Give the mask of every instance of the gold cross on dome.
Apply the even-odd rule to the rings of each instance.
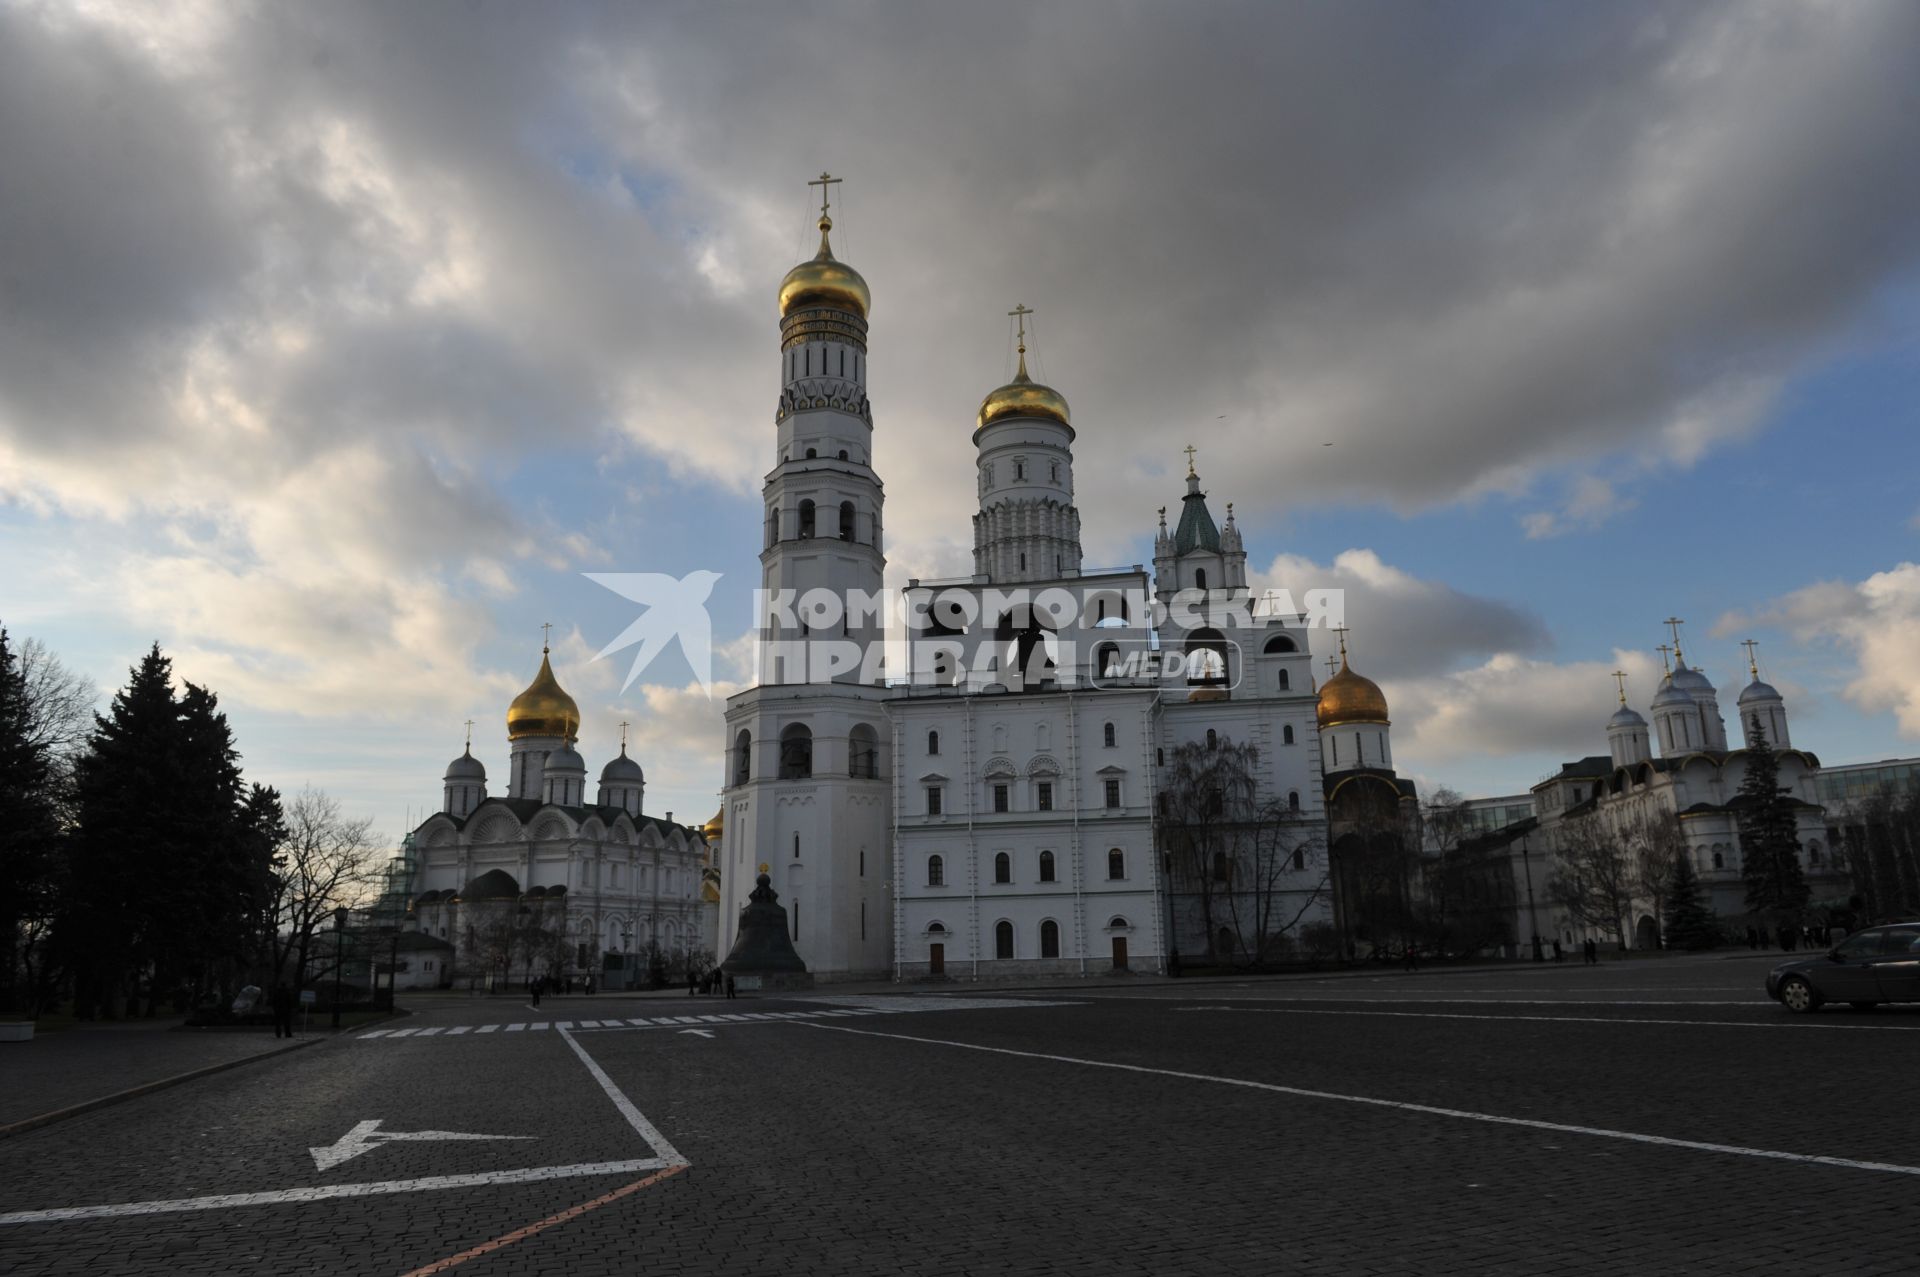
[[[822,195],[821,214],[824,219],[828,214],[830,189],[831,185],[841,183],[843,179],[832,177],[828,172],[824,171],[819,178],[807,181],[809,186],[820,186]]]
[[[1338,636],[1340,657],[1343,664],[1346,664],[1347,656],[1346,636],[1350,631],[1350,627],[1343,626],[1332,627],[1334,633]]]
[[[1682,619],[1670,616],[1663,623],[1668,625],[1673,639],[1673,652],[1676,660],[1683,661],[1681,646],[1678,631],[1679,627],[1685,623]]]
[[[1026,316],[1036,312],[1021,303],[1017,303],[1015,308],[1007,313],[1009,317],[1016,317],[1018,329],[1017,338],[1020,353],[1025,353],[1024,336],[1024,320]]]
[[[1657,645],[1656,650],[1662,654],[1663,668],[1667,673],[1671,674],[1671,666],[1668,658],[1674,649],[1670,646],[1666,644]]]
[[[1338,661],[1333,655],[1329,654],[1324,661],[1330,675],[1337,673],[1337,669]]]
[[[1620,704],[1625,705],[1626,701],[1624,690],[1624,686],[1627,675],[1625,671],[1620,670],[1612,671],[1612,675],[1616,680]]]
[[[472,728],[475,720],[469,719],[465,721],[466,733],[466,748],[470,751],[471,744]]]
[[[543,623],[541,627],[543,632],[543,654],[549,650],[550,644],[550,632],[553,627],[551,623]]]
[[[621,729],[621,751],[623,755],[626,751],[627,743],[627,730],[631,724],[628,721],[622,720],[619,725]]]
[[[1194,446],[1190,444],[1183,449],[1187,457],[1189,465],[1189,473],[1188,477],[1198,477],[1195,469],[1194,458],[1197,450]]]
[[[1756,640],[1748,639],[1739,644],[1747,651],[1751,673],[1754,679],[1758,680],[1757,660],[1755,654],[1758,644]]]

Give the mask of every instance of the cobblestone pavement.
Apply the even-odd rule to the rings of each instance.
[[[416,1015],[408,1027],[475,1026],[468,1034],[344,1039],[9,1139],[0,1183],[0,1269],[10,1273],[405,1273],[459,1256],[461,1277],[521,1273],[1608,1273],[1913,1273],[1920,1250],[1920,1147],[1907,1098],[1920,1056],[1920,1007],[1792,1018],[1758,993],[1764,960],[1393,975],[1349,981],[1089,984],[1024,996],[819,996],[686,1003],[597,998],[541,1008],[569,1030],[507,1032],[534,1015],[519,1004],[461,1002]],[[171,1201],[155,1213],[18,1219],[24,1213]],[[358,1150],[324,1170],[311,1151]]]

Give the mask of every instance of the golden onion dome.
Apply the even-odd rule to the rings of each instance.
[[[715,813],[703,828],[703,832],[709,844],[718,843],[723,833],[724,806]]]
[[[576,739],[580,722],[580,714],[576,703],[560,686],[552,671],[547,649],[543,647],[542,663],[534,681],[511,702],[507,717],[509,741],[534,736],[558,737],[569,743]]]
[[[782,280],[778,295],[779,312],[783,319],[795,309],[808,306],[825,306],[852,311],[865,320],[870,310],[870,292],[862,276],[850,266],[834,258],[828,238],[832,223],[830,218],[823,215],[820,221],[821,245],[816,257],[792,268]]]
[[[1016,375],[1012,381],[994,390],[985,397],[977,415],[977,430],[1003,418],[1033,418],[1048,419],[1070,426],[1070,411],[1065,397],[1051,387],[1032,381],[1025,365],[1024,337],[1019,349],[1019,360]]]
[[[1342,668],[1321,687],[1316,711],[1318,724],[1321,729],[1346,723],[1389,724],[1388,705],[1380,687],[1369,679],[1353,672],[1346,663],[1343,652]]]

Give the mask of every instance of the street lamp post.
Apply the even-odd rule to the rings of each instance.
[[[1525,873],[1532,939],[1533,961],[1538,962],[1544,961],[1542,940],[1538,930],[1538,922],[1531,877],[1530,860],[1530,851],[1528,835],[1522,834],[1522,856]]]
[[[344,937],[348,911],[343,905],[334,911],[334,928],[336,936],[336,953],[334,979],[334,992],[332,1002],[332,1028],[337,1032],[341,1026],[341,995]]]

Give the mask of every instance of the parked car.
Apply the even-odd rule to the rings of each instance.
[[[1813,1012],[1829,1001],[1844,1002],[1857,1009],[1866,1009],[1884,1002],[1920,1002],[1920,920],[1866,928],[1848,936],[1826,954],[1782,963],[1773,968],[1766,977],[1766,992],[1796,1014]]]
[[[262,989],[255,985],[248,985],[241,988],[231,1004],[231,1012],[237,1016],[249,1015],[262,1003]]]

